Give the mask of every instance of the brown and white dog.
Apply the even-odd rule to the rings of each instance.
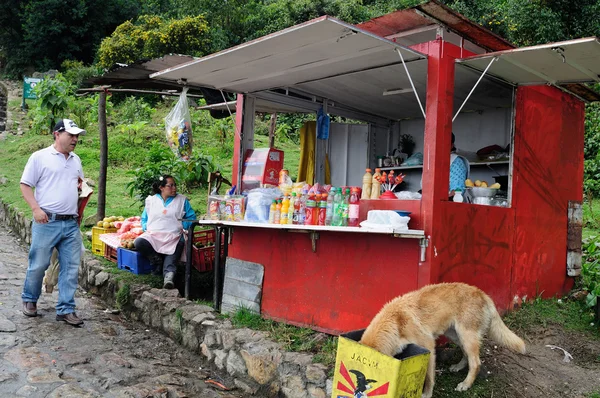
[[[435,345],[437,336],[444,335],[460,347],[463,353],[462,360],[449,369],[454,372],[461,371],[468,363],[469,369],[466,379],[456,386],[456,391],[465,391],[471,387],[480,369],[480,347],[483,336],[487,333],[491,339],[513,351],[524,354],[526,350],[524,341],[508,329],[502,320],[491,298],[480,289],[463,283],[444,283],[431,285],[398,297],[387,303],[373,319],[359,342],[390,356],[398,355],[409,343],[418,344],[431,352],[422,398],[432,397],[435,373]]]

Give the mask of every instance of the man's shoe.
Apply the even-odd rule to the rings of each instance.
[[[163,286],[164,289],[173,289],[174,287],[174,281],[173,281],[175,274],[174,272],[167,272],[164,277],[164,281]]]
[[[23,302],[23,307],[22,311],[25,316],[32,317],[36,317],[37,315],[37,304],[34,302]]]
[[[83,325],[83,320],[77,316],[75,312],[74,312],[62,315],[56,315],[56,320],[59,321],[63,321],[71,325],[76,326]]]

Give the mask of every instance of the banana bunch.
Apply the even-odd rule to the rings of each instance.
[[[487,187],[495,189],[500,189],[501,187],[500,183],[495,183],[489,186],[488,187],[488,183],[484,180],[485,181],[476,180],[474,183],[471,179],[466,179],[465,182],[465,186],[468,187]]]

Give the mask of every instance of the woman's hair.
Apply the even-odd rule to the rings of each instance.
[[[169,178],[175,181],[173,177],[170,175],[165,175],[167,174],[160,176],[157,181],[154,182],[152,186],[153,192],[155,194],[157,194],[161,192],[160,188],[165,186],[166,185]]]

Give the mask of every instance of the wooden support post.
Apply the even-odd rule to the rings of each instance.
[[[276,111],[272,113],[270,122],[269,127],[269,146],[270,148],[274,148],[274,139],[275,139],[274,135],[276,127],[277,115]]]
[[[106,105],[107,91],[101,91],[99,95],[98,112],[99,137],[100,145],[100,165],[98,185],[97,216],[97,221],[103,219],[106,214],[106,191],[107,169],[108,142],[107,135],[106,112]]]

